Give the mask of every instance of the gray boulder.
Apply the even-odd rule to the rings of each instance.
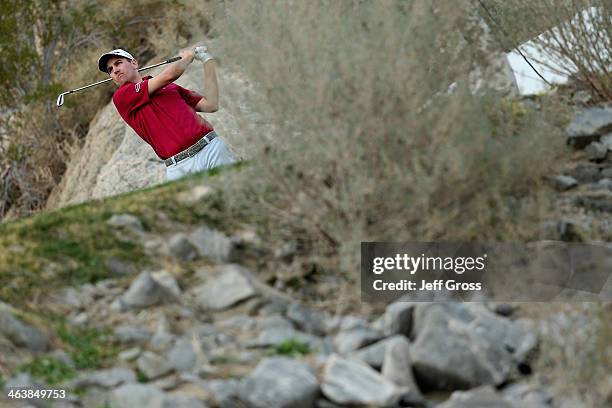
[[[584,151],[587,159],[591,161],[596,161],[605,159],[608,151],[608,147],[598,142],[592,142],[586,147]]]
[[[389,336],[397,334],[401,334],[406,336],[410,336],[412,325],[412,318],[415,305],[414,303],[404,302],[396,302],[387,306],[387,307],[383,316],[383,330],[385,335]]]
[[[49,349],[50,338],[47,334],[17,317],[16,310],[6,304],[0,302],[0,335],[6,338],[18,347],[23,347],[34,352],[42,352]]]
[[[412,372],[410,353],[410,345],[407,339],[402,336],[395,336],[388,343],[386,347],[382,369],[382,375],[389,380],[402,389],[402,402],[414,405],[425,405],[425,400],[417,385]]]
[[[561,175],[557,175],[551,178],[554,188],[558,191],[566,191],[578,185],[578,183],[576,179],[570,176]]]
[[[600,142],[602,144],[609,150],[612,151],[612,132],[601,137]]]
[[[167,374],[173,371],[172,365],[164,358],[154,353],[149,351],[145,351],[137,360],[137,366],[140,371],[149,379],[155,379]]]
[[[262,331],[256,338],[245,341],[245,346],[253,348],[258,347],[266,347],[275,346],[281,343],[294,340],[298,342],[307,344],[312,350],[320,348],[322,340],[316,336],[290,328],[284,327],[272,327]]]
[[[450,399],[437,407],[438,408],[510,408],[519,408],[519,406],[515,405],[498,393],[492,388],[492,387],[486,386],[465,392],[459,391],[453,393]]]
[[[214,262],[225,263],[235,261],[235,252],[236,242],[221,232],[204,227],[200,227],[193,231],[188,237],[189,242],[191,243],[196,250],[199,256],[210,260]]]
[[[393,343],[399,338],[405,338],[401,335],[396,335],[384,339],[362,348],[356,351],[352,356],[361,360],[365,362],[369,365],[376,369],[380,369],[382,367],[385,355],[385,352],[388,345]]]
[[[260,408],[276,407],[281,408],[313,408],[316,400],[319,395],[319,385],[315,374],[307,364],[292,359],[281,357],[266,358],[261,362],[257,366],[241,383],[240,392],[241,399],[247,402],[251,407]]]
[[[136,235],[141,235],[145,232],[142,224],[140,220],[136,216],[129,214],[116,214],[107,220],[107,225],[115,228],[120,229],[126,230]]]
[[[294,322],[298,329],[319,336],[325,335],[325,326],[324,322],[329,318],[324,312],[309,309],[297,303],[292,303],[287,310],[286,314],[289,319]]]
[[[192,244],[187,235],[183,233],[179,233],[172,236],[169,240],[167,245],[167,249],[170,255],[171,255],[178,260],[184,262],[191,261],[197,258],[197,251],[196,247]]]
[[[334,337],[334,344],[339,353],[344,355],[376,342],[383,338],[383,334],[372,329],[358,327],[350,330],[341,331]]]
[[[539,389],[528,383],[516,383],[510,385],[502,390],[502,394],[509,400],[513,402],[517,407],[526,408],[552,408],[553,398],[545,389]]]
[[[132,283],[127,291],[118,299],[123,310],[144,308],[162,303],[166,301],[173,300],[173,296],[166,288],[161,285],[147,272],[142,272]]]
[[[133,408],[137,407],[158,408],[165,408],[166,395],[161,391],[152,385],[134,384],[125,384],[113,390],[110,394],[110,406],[114,408]]]
[[[76,389],[80,389],[94,386],[107,389],[114,388],[122,384],[136,383],[137,379],[135,374],[131,369],[123,368],[112,368],[81,374],[71,385]]]
[[[360,360],[343,358],[337,355],[331,355],[325,364],[321,388],[325,396],[334,403],[351,406],[355,405],[394,406],[400,399],[402,390],[389,380]]]
[[[411,355],[416,376],[428,386],[437,389],[458,389],[471,388],[481,385],[500,385],[511,377],[518,363],[522,362],[531,355],[537,345],[537,337],[525,328],[493,313],[480,304],[444,303],[446,304],[423,304],[416,307],[415,314],[415,329],[416,339],[411,348]]]
[[[143,343],[148,341],[152,337],[152,332],[144,327],[135,325],[124,325],[118,326],[115,330],[115,338],[121,343],[127,344],[134,343]]]
[[[593,141],[598,141],[602,135],[608,133],[612,128],[612,107],[603,106],[599,107],[593,107],[584,109],[576,115],[572,122],[566,127],[566,131],[568,138],[566,143],[577,148],[583,148]]]
[[[238,265],[230,264],[220,267],[218,276],[202,286],[196,289],[196,302],[204,309],[222,310],[231,307],[237,303],[253,297],[258,293],[252,282],[253,278],[249,271]]]
[[[597,182],[601,178],[599,166],[594,163],[579,163],[572,170],[568,171],[568,175],[572,177],[580,183],[588,183]]]
[[[167,359],[172,367],[177,371],[187,371],[192,369],[197,362],[197,356],[193,348],[192,342],[187,338],[180,338],[174,345],[167,355]]]

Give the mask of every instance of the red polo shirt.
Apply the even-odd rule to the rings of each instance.
[[[203,96],[172,83],[156,91],[153,95],[149,96],[148,91],[148,81],[152,76],[147,76],[139,83],[126,83],[116,90],[113,97],[113,101],[119,113],[126,123],[146,142],[151,145],[157,155],[162,159],[166,159],[184,150],[196,142],[213,129],[212,125],[205,120],[195,112],[195,106]]]

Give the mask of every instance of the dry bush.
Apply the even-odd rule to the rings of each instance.
[[[553,72],[571,77],[579,87],[590,90],[595,97],[592,102],[612,101],[612,2],[599,0],[544,0],[540,1],[520,0],[503,1],[497,0],[486,0],[485,3],[493,19],[491,25],[498,28],[497,38],[510,49],[532,39],[533,49],[522,48],[527,57],[538,62]]]
[[[246,172],[243,198],[233,200],[261,224],[267,225],[269,239],[285,240],[298,238],[310,244],[313,255],[341,254],[340,261],[351,271],[358,265],[359,241],[457,240],[462,241],[517,241],[537,238],[539,225],[549,204],[541,181],[555,163],[560,147],[558,131],[542,119],[543,114],[524,109],[518,116],[512,102],[501,100],[497,94],[474,96],[469,93],[467,77],[479,55],[459,34],[469,11],[458,6],[459,2],[432,5],[428,1],[338,2],[320,0],[315,2],[226,3],[223,42],[228,58],[241,67],[261,87],[262,104],[269,106],[280,129],[275,143],[267,147]],[[455,92],[445,92],[454,81]]]

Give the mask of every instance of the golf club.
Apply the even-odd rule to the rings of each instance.
[[[104,80],[72,90],[62,93],[58,96],[57,101],[57,107],[61,107],[64,103],[64,96],[75,92],[105,83],[112,80],[112,77]],[[145,70],[149,69],[180,60],[182,58],[179,56],[177,56],[160,63],[138,69],[139,72]]]

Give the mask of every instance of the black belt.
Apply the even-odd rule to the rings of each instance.
[[[217,135],[215,131],[211,131],[204,136],[204,137],[194,144],[188,148],[181,152],[163,161],[167,167],[179,162],[196,154],[209,144]]]

